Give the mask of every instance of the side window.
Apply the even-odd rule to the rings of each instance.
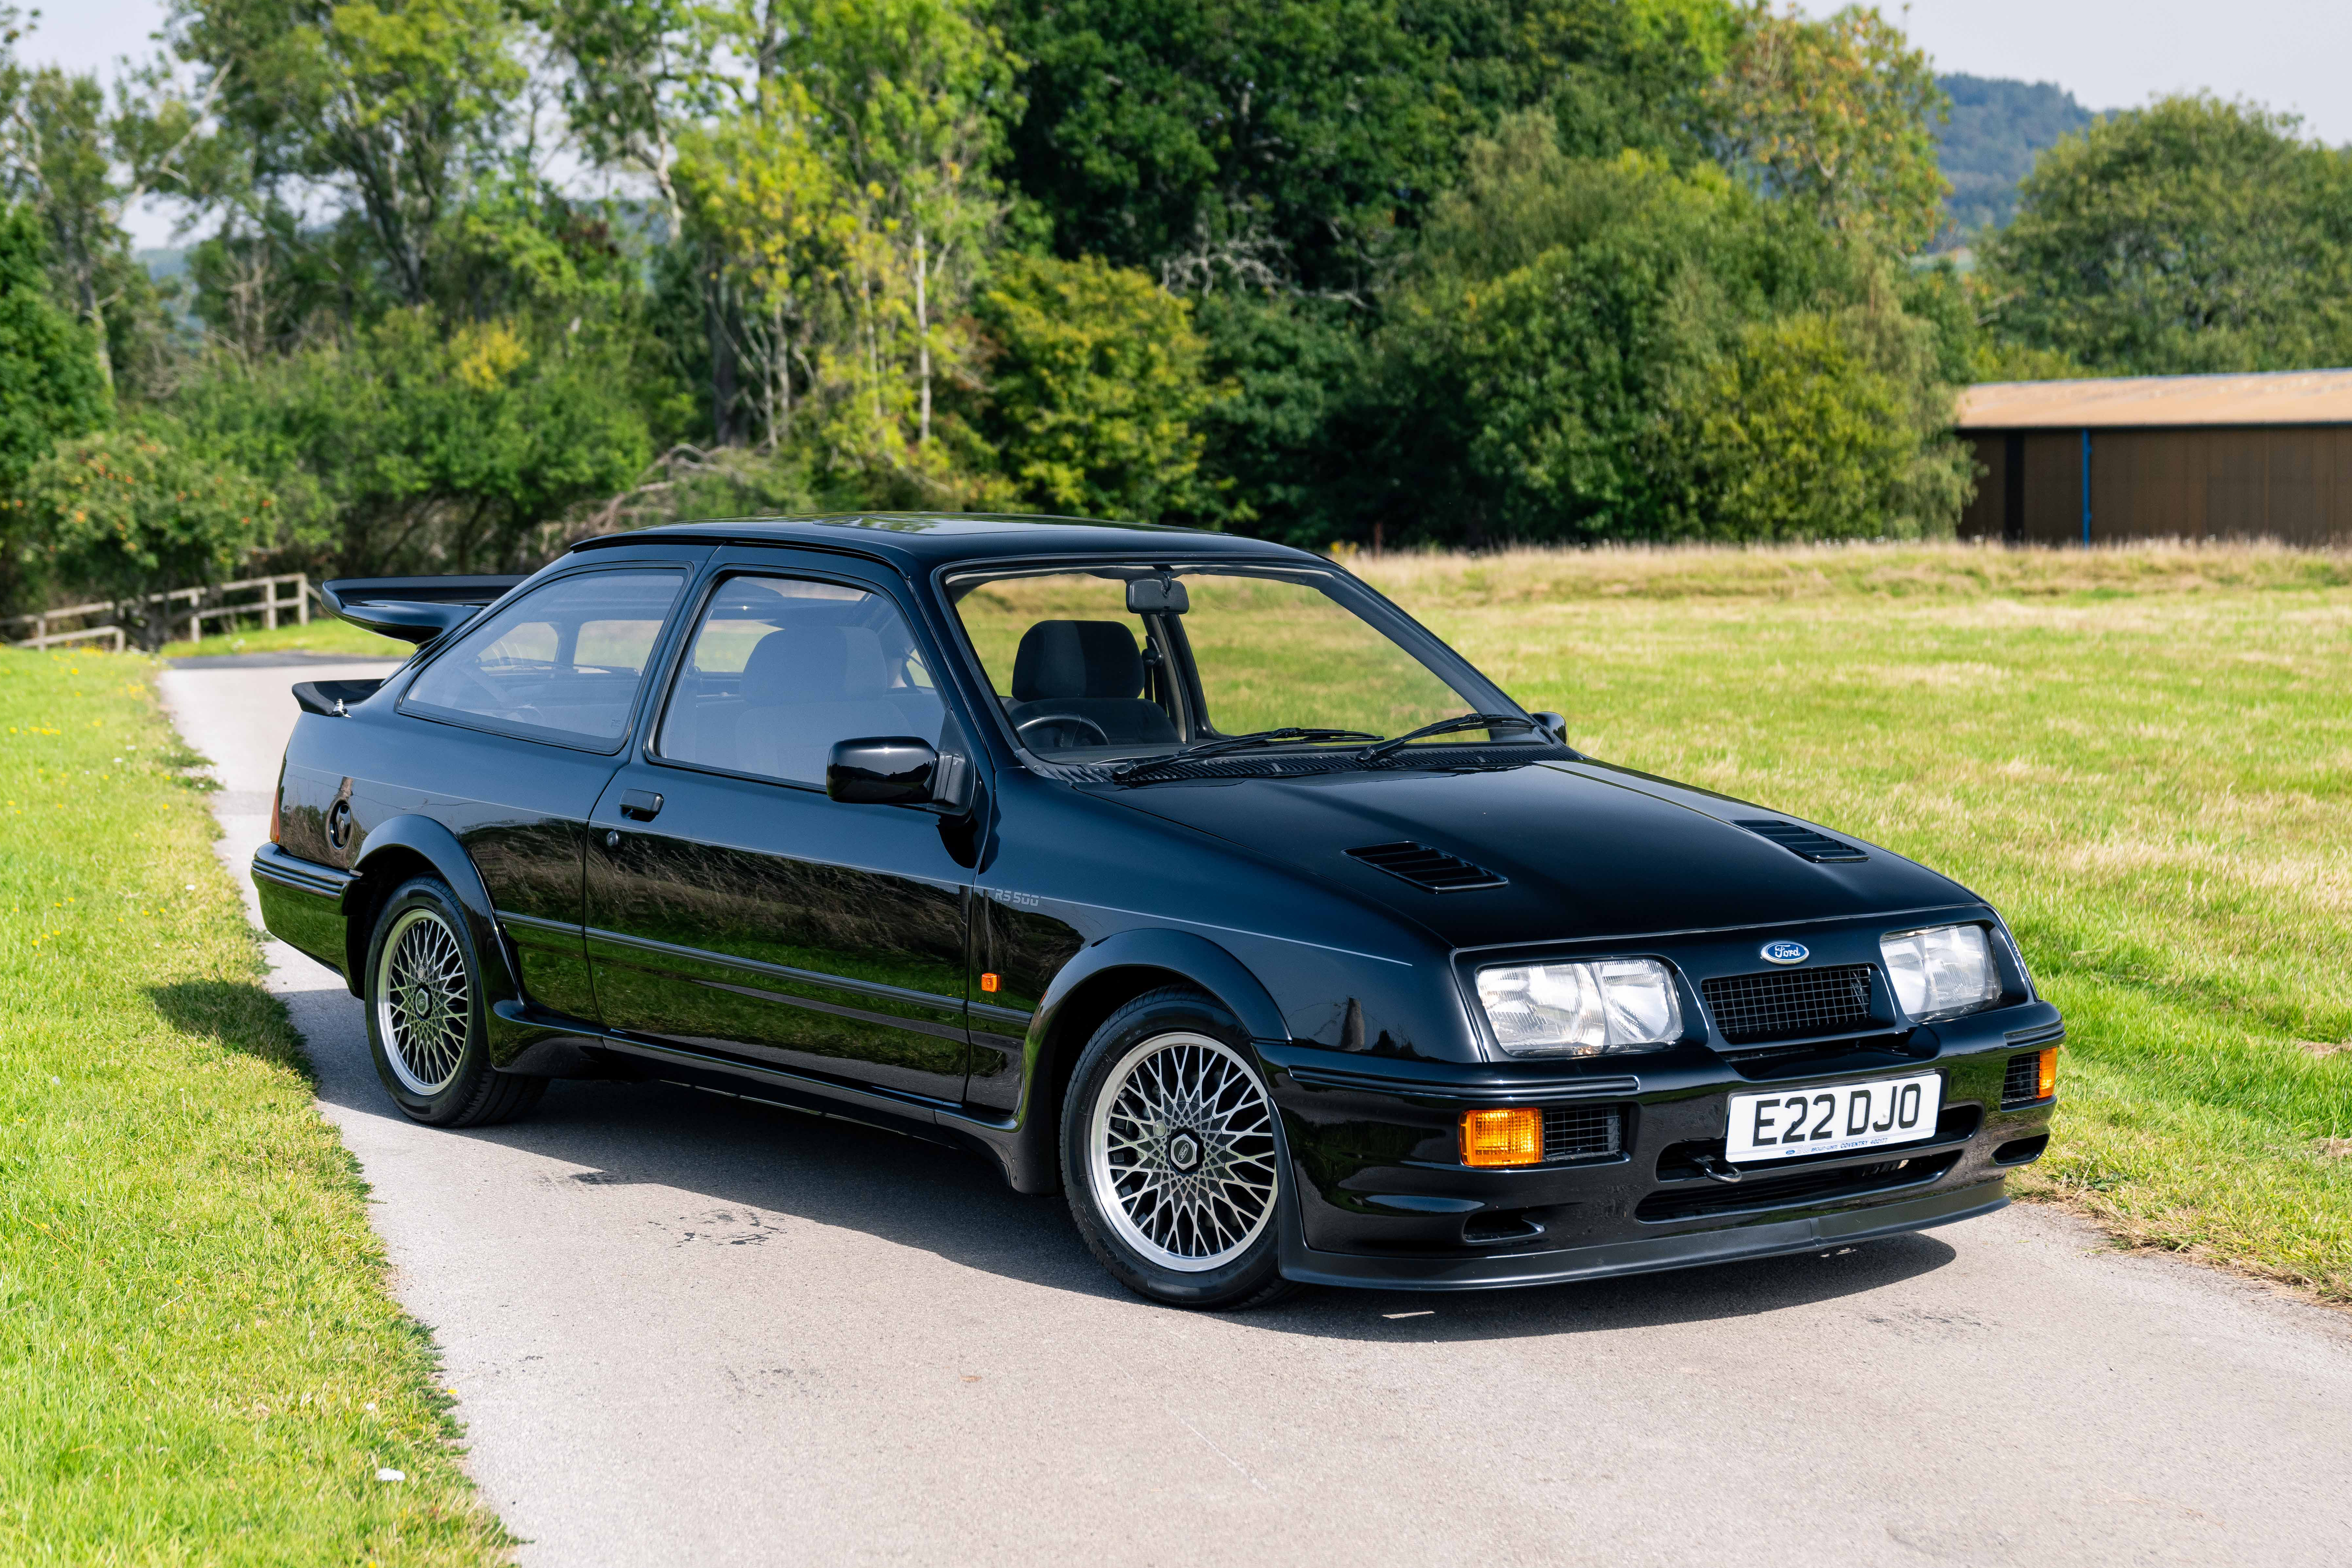
[[[938,743],[946,714],[915,640],[894,603],[886,596],[841,584],[764,574],[728,578],[719,585],[696,627],[664,716],[656,749],[665,758],[797,783],[821,785],[831,747],[841,739],[909,735]]]
[[[462,634],[461,641],[426,666],[403,699],[403,706],[478,720],[534,737],[608,746],[623,737],[646,660],[685,579],[676,570],[604,570],[565,577],[534,591]]]

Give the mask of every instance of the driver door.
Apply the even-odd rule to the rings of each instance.
[[[837,803],[824,794],[824,765],[834,742],[870,736],[915,736],[952,753],[963,747],[929,672],[928,656],[886,578],[846,570],[839,559],[766,550],[740,552],[712,578],[682,637],[675,671],[648,742],[611,779],[590,822],[587,879],[590,964],[607,1024],[860,1087],[950,1105],[961,1100],[967,1057],[965,932],[968,873],[950,853],[934,814],[903,808]]]

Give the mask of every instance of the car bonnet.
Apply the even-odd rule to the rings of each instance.
[[[1960,885],[1905,858],[1832,831],[1836,845],[1864,858],[1818,862],[1740,821],[1808,825],[1780,813],[1604,764],[1549,762],[1486,772],[1360,770],[1300,777],[1223,779],[1107,788],[1119,803],[1237,844],[1414,920],[1454,948],[1750,927],[1941,907],[1975,901]],[[1396,846],[1413,846],[1469,863],[1471,875]],[[1414,878],[1435,872],[1434,881],[1473,883],[1441,892]]]

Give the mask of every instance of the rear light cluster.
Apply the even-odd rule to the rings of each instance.
[[[1608,1157],[1622,1152],[1622,1109],[1615,1106],[1571,1106],[1484,1110],[1464,1113],[1461,1122],[1461,1153],[1464,1165],[1475,1167],[1517,1166]]]
[[[2003,1109],[2053,1098],[2055,1090],[2057,1049],[2053,1047],[2039,1051],[2021,1053],[2011,1058],[2004,1078],[2001,1098]]]

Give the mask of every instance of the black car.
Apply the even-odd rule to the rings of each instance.
[[[685,525],[585,540],[531,578],[344,580],[328,590],[344,617],[423,644],[385,681],[305,684],[257,878],[269,930],[348,977],[390,1096],[415,1120],[456,1127],[516,1115],[559,1075],[674,1080],[901,1130],[979,1152],[1021,1193],[1065,1191],[1080,1232],[1116,1278],[1155,1301],[1213,1308],[1265,1301],[1293,1281],[1463,1290],[1579,1279],[1822,1248],[1948,1222],[2000,1207],[2006,1172],[2045,1148],[2062,1019],[2035,988],[2000,915],[1963,887],[1902,857],[1758,807],[1591,759],[1360,580],[1318,556],[1216,533],[1025,517],[866,516]]]

